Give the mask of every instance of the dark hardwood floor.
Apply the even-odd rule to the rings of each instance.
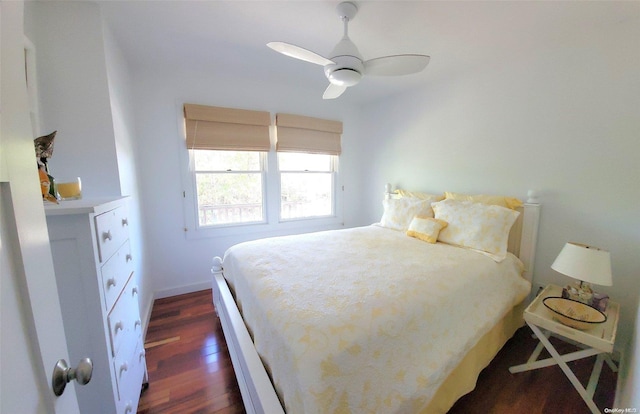
[[[236,381],[220,323],[214,311],[210,289],[155,301],[147,333],[145,345],[149,375],[149,388],[141,394],[138,413],[150,414],[163,413],[244,413],[241,396]],[[589,413],[588,408],[558,367],[550,367],[534,371],[515,374],[510,374],[507,367],[525,362],[536,344],[528,328],[522,328],[504,347],[490,365],[482,372],[475,390],[458,401],[448,414],[490,413],[529,414],[574,414]],[[595,403],[602,409],[612,407],[617,377],[605,363],[600,382],[594,396]],[[595,357],[569,363],[583,384],[587,382]],[[562,354],[575,348],[551,338]]]
[[[489,413],[501,414],[506,413],[547,414],[573,414],[590,413],[589,409],[570,382],[558,366],[554,366],[526,372],[510,374],[508,367],[525,363],[536,346],[538,341],[532,337],[532,331],[527,327],[523,327],[508,341],[491,363],[481,372],[475,390],[459,399],[448,414]],[[617,376],[605,363],[602,370],[599,384],[594,394],[594,401],[601,411],[613,406]],[[584,386],[588,383],[596,356],[568,363],[569,366]],[[553,337],[549,339],[561,355],[578,350],[578,348]],[[547,358],[551,356],[544,349],[539,358]]]
[[[219,320],[213,308],[211,289],[198,292],[156,300],[154,303],[145,341],[146,357],[149,376],[149,388],[142,392],[137,413],[181,413],[244,413],[241,395],[237,384]]]

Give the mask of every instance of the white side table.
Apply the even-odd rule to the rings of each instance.
[[[544,306],[543,301],[546,297],[559,297],[562,293],[562,288],[554,285],[548,285],[524,311],[524,319],[540,342],[526,363],[508,368],[511,373],[522,372],[555,365],[559,366],[590,409],[592,413],[597,414],[602,413],[593,401],[593,395],[598,383],[603,363],[606,362],[614,372],[617,372],[617,367],[610,357],[614,345],[619,317],[619,304],[609,301],[606,313],[607,321],[588,330],[582,331],[562,324],[553,318],[553,313]],[[597,354],[597,357],[586,390],[566,363],[568,362],[589,357]],[[560,355],[548,339],[552,335],[569,342],[575,343],[584,349],[571,353]],[[542,360],[537,360],[544,346],[552,357]]]

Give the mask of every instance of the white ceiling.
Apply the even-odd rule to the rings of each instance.
[[[349,34],[365,59],[394,54],[414,53],[431,55],[431,62],[424,72],[403,77],[367,77],[359,84],[351,88],[342,96],[359,103],[401,92],[486,66],[493,67],[504,61],[528,54],[540,53],[553,45],[566,44],[585,31],[613,25],[623,20],[639,18],[639,2],[588,1],[546,2],[522,1],[505,2],[495,1],[355,1],[360,11],[349,26]],[[319,100],[328,83],[321,67],[280,55],[265,46],[268,41],[281,41],[296,44],[326,57],[342,36],[342,24],[335,11],[338,1],[108,1],[100,1],[103,15],[133,70],[148,70],[189,66],[213,73],[227,73],[268,82],[291,84],[317,90]]]

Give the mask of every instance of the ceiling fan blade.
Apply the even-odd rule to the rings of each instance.
[[[347,88],[346,86],[333,84],[334,83],[330,83],[323,95],[323,99],[334,99],[339,97]]]
[[[391,76],[405,75],[420,72],[426,67],[430,60],[430,57],[425,55],[409,54],[405,54],[403,55],[397,55],[381,57],[368,60],[364,62],[364,66],[366,75]]]
[[[308,62],[324,66],[329,64],[333,64],[334,62],[315,53],[306,49],[288,43],[280,42],[271,42],[266,45],[274,50],[287,56]]]

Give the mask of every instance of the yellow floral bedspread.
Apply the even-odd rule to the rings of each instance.
[[[255,344],[288,413],[416,413],[428,403],[440,385],[469,349],[499,320],[530,292],[530,284],[521,277],[522,263],[511,253],[501,264],[476,252],[440,243],[432,244],[408,237],[404,233],[372,225],[364,227],[259,240],[236,245],[227,251],[223,262],[224,274],[232,289]]]

